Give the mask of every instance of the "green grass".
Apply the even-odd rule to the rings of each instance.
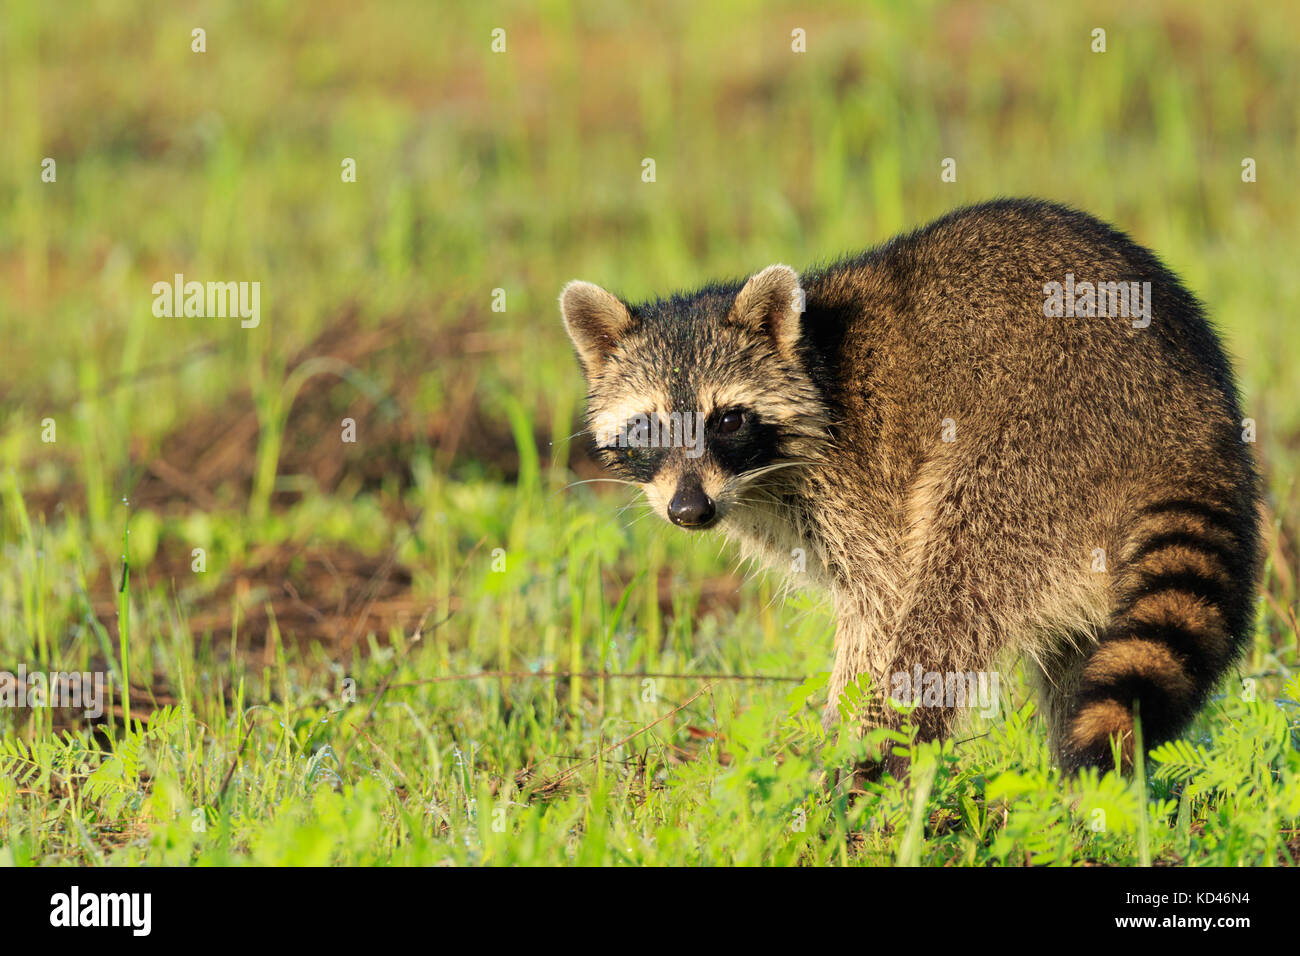
[[[0,398],[0,669],[110,671],[116,699],[98,733],[49,708],[0,708],[0,863],[46,863],[1123,864],[1270,865],[1300,856],[1300,639],[1295,625],[1300,342],[1287,308],[1297,300],[1297,14],[1283,5],[1092,4],[1077,11],[1026,2],[1007,10],[970,4],[670,5],[656,17],[599,4],[201,4],[187,10],[98,1],[60,9],[8,4],[0,18],[0,316],[6,348]],[[834,622],[817,595],[782,597],[776,580],[743,576],[717,542],[677,534],[619,493],[579,484],[567,466],[583,390],[554,302],[564,281],[581,276],[636,298],[785,261],[798,267],[877,242],[962,203],[999,195],[1041,195],[1089,209],[1158,251],[1208,304],[1236,361],[1269,483],[1275,533],[1257,635],[1241,665],[1182,741],[1156,751],[1140,776],[1059,778],[1022,676],[1008,662],[1000,716],[972,722],[945,748],[919,747],[909,782],[888,781],[851,803],[837,774],[865,744],[823,740],[817,721]],[[262,282],[262,323],[153,316],[151,286],[179,271],[191,279]],[[312,347],[338,330],[375,347]],[[203,454],[229,445],[243,456],[217,468]],[[357,446],[339,443],[342,418],[358,421]],[[488,52],[492,28],[507,29],[507,53]],[[394,567],[404,573],[396,593],[374,591]],[[207,29],[207,53],[190,53],[190,30]],[[792,28],[807,30],[808,53],[790,53]],[[342,158],[357,159],[358,182],[340,182]],[[1095,26],[1108,30],[1106,54],[1089,52]],[[939,182],[944,157],[957,159],[957,183]],[[42,158],[57,160],[57,182],[40,181]],[[1240,180],[1245,156],[1257,159],[1258,182]],[[640,180],[645,157],[656,161],[657,182]],[[246,443],[227,436],[247,416]]]

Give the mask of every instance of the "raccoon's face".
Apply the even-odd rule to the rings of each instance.
[[[797,275],[787,266],[773,265],[744,283],[632,307],[598,286],[576,281],[565,287],[560,299],[564,320],[589,383],[587,422],[604,463],[619,477],[640,484],[655,512],[682,528],[707,529],[748,508],[775,503],[794,466],[816,460],[826,437],[826,411],[799,355],[803,298]]]

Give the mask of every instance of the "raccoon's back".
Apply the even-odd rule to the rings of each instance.
[[[1253,468],[1238,438],[1241,416],[1230,366],[1199,303],[1152,253],[1093,217],[1055,204],[1033,200],[1001,200],[963,209],[857,257],[806,276],[808,344],[815,375],[847,419],[879,433],[871,437],[897,443],[919,455],[933,438],[923,425],[947,419],[995,429],[1031,429],[1063,448],[1103,450],[1124,467],[1181,452],[1190,442]],[[1049,284],[1132,283],[1149,294],[1150,321],[1134,316],[1046,315]]]

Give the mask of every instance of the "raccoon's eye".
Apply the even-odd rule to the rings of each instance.
[[[744,414],[738,410],[730,410],[723,414],[717,425],[717,431],[721,434],[729,434],[738,431],[744,423]]]

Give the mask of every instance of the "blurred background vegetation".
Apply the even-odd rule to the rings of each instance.
[[[322,746],[347,753],[330,772],[350,786],[358,710],[339,704],[344,679],[412,681],[488,669],[814,674],[828,665],[832,622],[813,596],[782,601],[766,578],[743,581],[729,554],[643,519],[628,494],[568,483],[597,476],[576,433],[583,389],[554,301],[565,280],[585,277],[635,299],[785,261],[798,267],[874,244],[964,203],[1000,196],[1040,195],[1089,210],[1158,252],[1206,303],[1238,364],[1247,413],[1255,419],[1276,522],[1264,623],[1245,670],[1279,682],[1295,667],[1295,467],[1300,451],[1297,189],[1299,12],[1291,4],[659,3],[652,9],[596,3],[99,3],[6,3],[0,17],[0,493],[0,666],[119,667],[123,538],[132,569],[126,604],[135,718],[172,703],[204,719],[211,737],[176,770],[172,807],[209,806],[254,701],[281,709],[294,741],[267,736],[259,760],[292,754],[287,783],[250,758],[221,807],[222,851],[238,858],[272,814],[262,799],[319,771]],[[435,804],[434,842],[468,824],[449,809],[479,784],[446,768],[463,754],[499,787],[546,776],[557,752],[586,753],[687,699],[699,682],[665,680],[657,706],[626,681],[538,679],[416,685],[379,711],[392,758],[413,775],[397,789]],[[236,319],[154,317],[152,285],[178,273],[194,280],[261,282],[261,326],[244,330]],[[734,683],[693,703],[691,731],[660,727],[664,766],[714,754],[719,693],[738,711],[781,709],[788,686]],[[154,768],[90,829],[103,853],[143,852],[121,833],[156,832],[168,815],[141,802],[162,770]],[[93,852],[39,827],[9,838],[31,859]],[[26,740],[51,740],[58,714],[0,712],[0,727]],[[450,615],[428,639],[409,644],[417,624]],[[618,772],[599,770],[581,800],[594,799]],[[110,712],[98,738],[112,741],[124,714]],[[357,421],[357,443],[340,442],[341,420]],[[42,813],[61,814],[49,776]],[[957,182],[940,182],[940,163],[955,158]],[[356,159],[356,183],[341,181],[343,159]],[[1244,158],[1256,160],[1257,182],[1242,182]],[[57,181],[41,181],[44,158],[56,160]],[[206,52],[191,51],[193,29],[205,29]],[[57,441],[42,442],[42,420],[54,419]],[[806,53],[792,52],[793,30],[806,31]],[[19,803],[0,792],[0,814]]]

